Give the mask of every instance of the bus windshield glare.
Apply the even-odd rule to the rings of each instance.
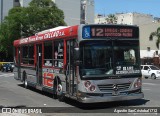
[[[139,56],[138,45],[138,41],[122,41],[118,40],[114,41],[105,41],[101,40],[103,41],[83,41],[80,45],[80,49],[81,55],[80,59],[82,62],[82,64],[80,66],[80,72],[82,76],[102,75],[106,76],[108,75],[135,74],[139,74],[140,72],[139,61],[137,60]]]

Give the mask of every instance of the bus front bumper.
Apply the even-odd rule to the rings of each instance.
[[[131,100],[140,99],[144,97],[144,94],[142,93],[135,93],[133,94],[124,95],[112,96],[101,96],[103,97],[99,96],[93,96],[81,97],[77,100],[80,102],[85,103],[92,103],[105,102],[120,101]]]

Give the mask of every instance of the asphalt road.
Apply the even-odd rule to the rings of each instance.
[[[28,107],[33,107],[38,108],[43,107],[43,111],[44,110],[50,114],[37,114],[40,115],[45,115],[49,116],[53,114],[53,111],[55,111],[57,116],[65,115],[67,114],[71,116],[76,114],[77,115],[85,115],[83,116],[90,115],[105,115],[110,116],[110,115],[114,116],[115,114],[116,116],[123,115],[121,116],[130,115],[137,115],[135,114],[130,114],[124,113],[125,114],[110,113],[113,112],[113,109],[127,108],[131,108],[156,107],[160,107],[160,79],[153,80],[149,79],[143,79],[143,91],[145,95],[144,99],[128,101],[116,102],[102,103],[86,104],[82,104],[73,100],[67,98],[65,102],[60,102],[57,100],[53,99],[51,94],[42,92],[30,87],[29,89],[25,89],[21,83],[14,79],[13,75],[14,74],[9,72],[7,73],[3,72],[5,73],[0,72],[0,108],[18,108],[22,109]],[[29,115],[36,115],[34,114],[26,114]],[[151,114],[147,114],[149,116],[151,115]],[[154,115],[156,114],[152,114],[152,115]],[[17,115],[16,113],[15,116]]]

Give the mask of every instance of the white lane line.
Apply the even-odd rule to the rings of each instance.
[[[150,89],[141,89],[144,90],[152,90]]]
[[[4,74],[0,75],[0,77],[2,77],[13,76],[15,74]]]
[[[143,83],[141,84],[148,85],[159,85],[159,84],[147,83]]]

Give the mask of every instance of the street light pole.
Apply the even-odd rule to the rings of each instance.
[[[1,0],[1,24],[3,20],[3,0]]]
[[[85,0],[81,0],[81,11],[80,24],[85,24],[86,22],[86,13],[87,1]]]

